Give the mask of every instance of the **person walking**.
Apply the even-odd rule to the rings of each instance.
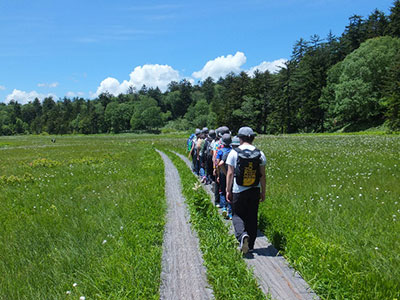
[[[232,219],[236,237],[240,244],[240,248],[243,254],[254,249],[254,246],[257,235],[257,219],[259,203],[265,201],[266,181],[265,168],[266,162],[266,158],[264,153],[252,145],[256,135],[250,127],[243,127],[239,129],[238,136],[241,145],[229,152],[226,162],[228,166],[226,193],[227,201],[232,204],[232,211],[233,215]]]
[[[191,144],[191,148],[189,152],[188,159],[192,158],[192,171],[197,175],[199,175],[199,169],[197,157],[197,146],[196,148],[197,142],[201,133],[201,130],[198,128],[196,128],[195,133],[195,135],[192,140]]]
[[[228,219],[232,219],[232,211],[230,203],[226,201],[226,176],[227,172],[226,171],[225,162],[229,154],[232,149],[230,144],[232,142],[230,133],[226,133],[222,136],[221,141],[224,147],[219,150],[216,157],[217,171],[217,180],[220,186],[220,205],[222,209],[222,214],[224,218]]]

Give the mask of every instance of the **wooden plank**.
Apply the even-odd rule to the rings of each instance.
[[[312,290],[300,275],[300,274],[291,267],[283,256],[279,255],[279,253],[275,248],[259,230],[253,253],[249,253],[244,256],[244,259],[253,272],[259,283],[262,290],[266,295],[270,294],[273,299],[292,300],[305,300],[320,299]],[[214,195],[209,184],[204,186],[204,188],[208,193],[213,201]],[[190,168],[192,163],[184,156],[175,152],[188,166]],[[232,222],[227,221],[230,225],[230,231],[233,235],[233,227]]]

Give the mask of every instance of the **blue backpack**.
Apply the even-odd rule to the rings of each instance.
[[[190,151],[192,147],[193,138],[195,137],[195,134],[191,134],[189,138],[187,140],[187,147],[188,151]]]

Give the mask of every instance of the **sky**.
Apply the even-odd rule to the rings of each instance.
[[[339,37],[348,23],[348,18],[355,14],[366,17],[377,8],[388,15],[394,0],[282,0],[176,1],[134,1],[116,0],[112,1],[76,0],[63,1],[45,0],[0,0],[0,102],[8,102],[13,99],[25,104],[37,97],[42,100],[45,96],[52,96],[56,100],[66,97],[80,97],[91,99],[106,91],[117,96],[131,86],[140,89],[144,83],[149,87],[158,86],[163,92],[170,81],[186,79],[195,84],[209,76],[216,79],[230,72],[247,72],[251,75],[255,70],[275,72],[290,56],[294,43],[301,38],[308,39],[316,33],[324,39],[330,31]]]

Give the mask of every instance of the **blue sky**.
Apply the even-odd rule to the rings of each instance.
[[[149,86],[157,85],[164,90],[168,81],[186,78],[194,82],[209,76],[217,78],[229,72],[250,71],[256,68],[273,70],[291,56],[292,46],[301,37],[308,39],[313,33],[325,37],[330,29],[336,35],[340,35],[348,23],[348,18],[354,14],[368,16],[376,7],[388,14],[394,0],[308,0],[188,1],[84,1],[0,0],[0,103],[14,98],[23,103],[37,96],[41,98],[51,94],[57,99],[66,95],[90,98],[106,90],[115,94],[125,90],[129,86],[139,87],[144,83]]]

